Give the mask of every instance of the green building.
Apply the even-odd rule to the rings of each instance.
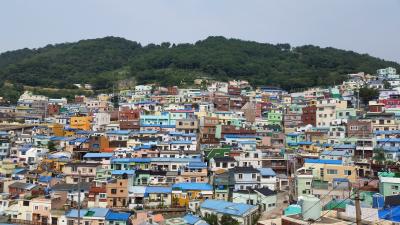
[[[384,197],[394,195],[399,195],[400,193],[400,173],[386,172],[380,172],[379,174],[378,172],[379,180],[379,186],[380,192]]]
[[[282,122],[283,116],[282,112],[277,110],[270,110],[272,111],[268,112],[267,119],[267,124],[270,125],[277,125],[281,126]]]

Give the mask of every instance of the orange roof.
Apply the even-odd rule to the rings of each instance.
[[[106,148],[102,150],[100,151],[102,152],[113,152],[114,150],[114,148]]]
[[[164,218],[162,214],[157,214],[153,216],[153,221],[156,222],[163,222],[164,220]]]

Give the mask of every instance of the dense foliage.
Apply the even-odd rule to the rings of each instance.
[[[196,78],[205,77],[218,80],[239,79],[245,79],[256,85],[268,85],[279,86],[287,90],[291,90],[313,86],[323,86],[341,82],[347,78],[345,74],[362,71],[369,73],[375,73],[376,69],[390,66],[400,68],[399,64],[386,61],[363,54],[331,48],[322,48],[310,45],[298,47],[292,47],[288,44],[280,44],[274,45],[221,37],[211,37],[193,44],[177,44],[163,43],[159,45],[150,44],[143,47],[139,43],[115,37],[108,37],[99,39],[85,40],[74,43],[51,45],[37,49],[25,49],[3,53],[0,57],[0,85],[6,81],[13,84],[21,84],[36,87],[47,87],[67,89],[74,89],[73,83],[90,83],[98,90],[110,89],[118,81],[135,78],[138,83],[147,83],[152,82],[164,85],[181,85],[190,84]]]

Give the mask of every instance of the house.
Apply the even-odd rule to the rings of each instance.
[[[172,185],[172,189],[173,199],[172,198],[173,205],[182,206],[189,207],[189,203],[193,201],[203,201],[206,199],[211,199],[213,196],[213,189],[211,185],[207,183],[175,183],[177,184]]]
[[[319,180],[325,181],[332,182],[334,178],[345,178],[354,183],[357,179],[356,167],[352,165],[348,165],[344,164],[341,160],[317,159],[305,159],[304,167],[308,169],[312,169],[314,177]]]
[[[388,172],[380,172],[378,173],[379,179],[379,190],[382,195],[386,197],[386,196],[399,195],[400,193],[400,176],[398,173]]]
[[[88,207],[90,208],[95,207],[106,208],[107,206],[107,191],[106,186],[92,186],[91,188],[90,186],[88,197]]]
[[[70,128],[82,130],[86,130],[87,131],[91,130],[92,117],[90,116],[73,116],[71,117],[70,118]]]
[[[69,162],[71,163],[67,163],[64,167],[63,170],[64,176],[65,174],[66,183],[76,183],[81,181],[82,182],[91,182],[95,179],[97,167],[98,167],[102,164],[95,162],[96,163],[82,162]]]
[[[234,203],[226,201],[220,200],[216,200],[208,199],[203,202],[200,206],[200,213],[203,218],[215,213],[219,219],[224,215],[228,215],[239,222],[240,224],[245,225],[249,225],[253,224],[253,219],[256,218],[258,211],[258,207],[256,206],[240,203]]]
[[[106,219],[107,215],[110,211],[110,209],[106,208],[90,208],[86,209],[81,209],[78,215],[78,210],[77,209],[73,209],[65,213],[66,224],[71,225],[78,225],[78,219],[77,221],[78,216],[79,215],[80,215],[80,220],[81,224],[102,225],[106,224]]]
[[[122,212],[115,212],[111,211],[107,213],[106,218],[106,224],[104,225],[126,225],[130,224],[130,219],[131,215],[130,213]]]
[[[238,162],[235,159],[235,158],[228,156],[218,156],[210,159],[210,166],[211,171],[224,170],[228,170],[238,166]]]
[[[208,182],[208,168],[206,163],[200,162],[190,162],[187,166],[183,167],[181,171],[180,170],[180,175],[183,180],[182,182],[186,181],[187,182]]]
[[[214,199],[227,200],[229,200],[231,196],[230,190],[234,183],[231,178],[229,171],[217,171],[213,176],[213,182],[212,182],[214,190]]]
[[[323,181],[319,180],[313,180],[311,185],[312,189],[312,194],[318,198],[320,198],[321,204],[324,205],[331,201],[332,200],[341,200],[346,199],[351,197],[351,186],[348,179],[344,178],[333,178],[332,182]]]
[[[157,208],[167,207],[171,207],[172,201],[172,189],[171,187],[153,186],[147,186],[145,190],[144,197],[144,203],[146,207]]]
[[[273,191],[276,190],[277,180],[276,173],[270,168],[258,168],[258,169],[260,172],[261,177],[260,182],[260,188],[268,188]]]
[[[57,196],[65,196],[69,204],[75,207],[78,201],[78,195],[80,195],[80,197],[81,201],[85,201],[90,189],[92,185],[91,183],[82,182],[79,184],[71,184],[61,183],[54,185],[51,189],[50,196],[54,197]],[[79,185],[79,190],[78,188]]]
[[[235,183],[234,186],[234,190],[244,190],[250,188],[258,188],[261,180],[260,171],[252,167],[236,167],[228,171],[231,173],[231,178],[232,176]]]
[[[264,187],[262,188],[253,189],[241,190],[237,190],[233,192],[232,202],[237,203],[242,203],[257,206],[261,207],[260,208],[260,210],[268,212],[269,211],[275,208],[277,203],[277,194],[276,192],[269,189],[269,188]]]
[[[296,172],[295,188],[296,192],[296,196],[298,197],[303,195],[307,195],[311,194],[312,188],[311,183],[312,185],[313,177],[313,172],[311,169],[307,169],[303,167],[303,168],[298,169]]]
[[[107,207],[118,208],[127,208],[129,204],[128,193],[128,179],[126,178],[124,179],[114,179],[110,181],[106,184],[107,196]]]
[[[28,183],[24,183],[16,181],[8,186],[9,194],[12,196],[18,197],[21,195],[33,195],[41,193],[40,186],[33,184]]]

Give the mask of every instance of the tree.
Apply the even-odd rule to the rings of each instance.
[[[223,215],[220,220],[220,225],[238,225],[240,224],[237,220],[233,219],[230,215]]]
[[[113,104],[114,109],[118,109],[119,107],[119,95],[117,94],[115,95],[113,95],[111,99],[111,101]]]
[[[53,141],[49,141],[47,145],[48,148],[50,152],[55,151],[57,150],[56,145]]]
[[[383,81],[384,89],[391,89],[391,84],[386,80]]]
[[[213,214],[207,214],[204,219],[208,224],[213,225],[218,225],[218,219],[217,215]]]
[[[377,89],[365,87],[363,87],[359,89],[359,95],[362,100],[363,104],[366,105],[367,105],[369,101],[376,99],[379,97],[379,91]]]
[[[376,148],[375,150],[374,148],[374,154],[373,158],[376,162],[377,164],[382,165],[385,163],[386,159],[386,158],[385,154],[384,149],[380,148]]]

